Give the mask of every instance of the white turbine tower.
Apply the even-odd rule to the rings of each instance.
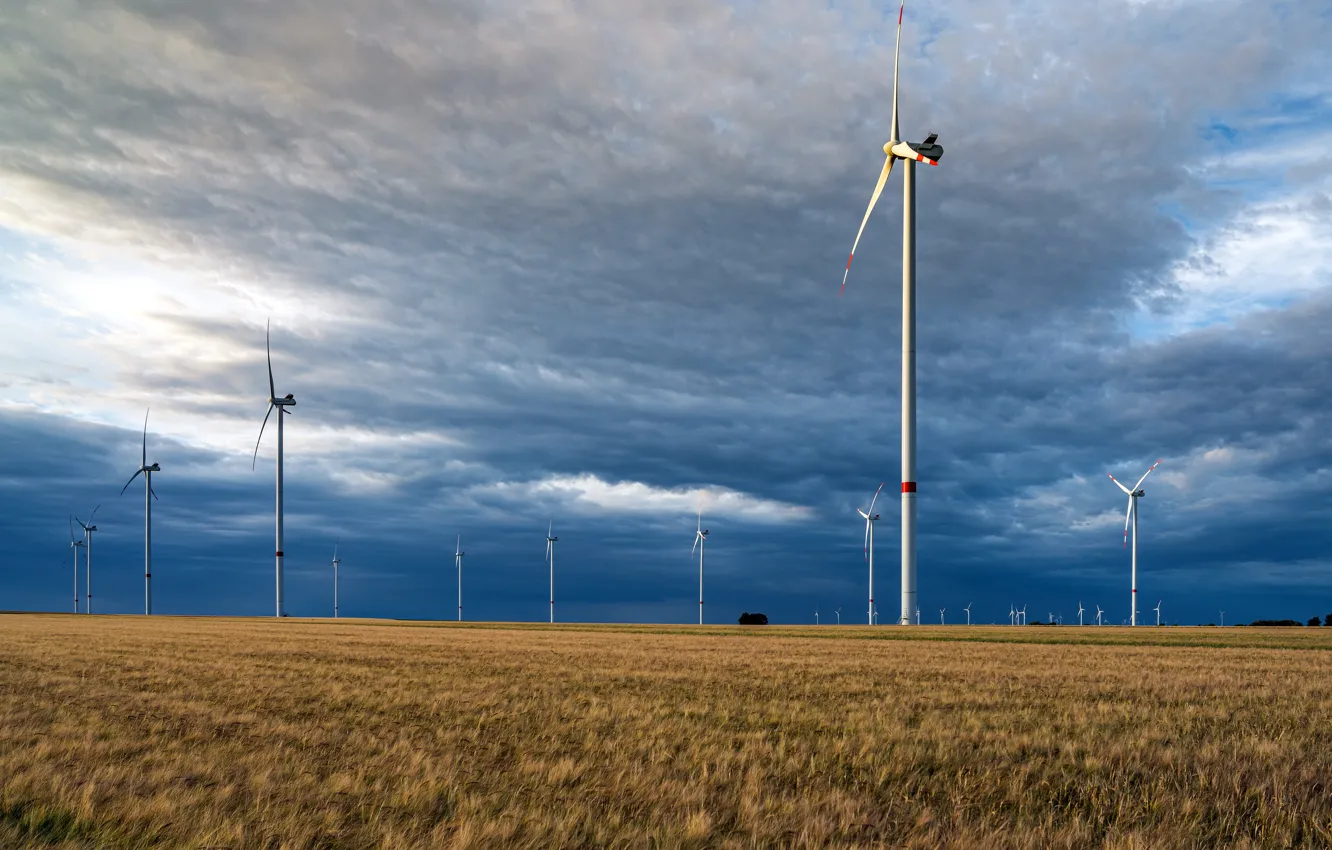
[[[73,575],[74,590],[73,588],[73,610],[75,614],[79,613],[78,561],[79,557],[79,553],[83,548],[85,544],[83,540],[77,540],[72,532],[73,520],[72,515],[69,522],[70,544],[74,554]]]
[[[465,553],[461,548],[461,538],[459,533],[457,537],[455,556],[455,560],[457,575],[457,619],[460,623],[463,618],[462,591],[462,572],[463,558]]]
[[[549,564],[550,576],[549,597],[550,601],[549,616],[549,622],[553,624],[554,601],[553,594],[553,576],[554,554],[554,544],[559,541],[557,536],[552,536],[553,528],[553,517],[548,524],[548,532],[546,540],[546,559]]]
[[[138,475],[143,474],[145,478],[145,615],[151,615],[151,507],[152,499],[158,498],[152,488],[151,483],[151,473],[160,471],[160,466],[156,463],[148,465],[146,461],[146,434],[148,415],[146,410],[140,467],[122,489],[121,496]]]
[[[1102,610],[1098,604],[1097,609],[1097,625],[1099,626],[1103,625],[1102,621],[1103,609]]]
[[[339,571],[340,559],[337,554],[340,539],[335,542],[335,549],[332,561],[332,565],[334,570],[334,617],[339,619],[338,589],[339,581]]]
[[[1084,610],[1082,605],[1079,600],[1078,610],[1079,626],[1083,626],[1083,616]]]
[[[946,609],[947,608],[941,608],[940,611],[941,621],[941,625],[945,624],[944,620],[944,616]]]
[[[920,609],[916,606],[915,613],[915,624],[920,626],[921,620]]]
[[[1224,628],[1224,617],[1225,611],[1221,609],[1220,614],[1220,626]]]
[[[968,602],[970,603],[963,609],[966,613],[966,623],[969,627],[970,623],[970,615],[971,611],[972,603]]]
[[[701,528],[701,510],[698,515],[698,521],[694,545],[691,549],[691,556],[696,549],[699,557],[699,624],[703,625],[704,613],[704,550],[709,531]]]
[[[816,626],[819,625],[819,611],[817,607],[814,613],[816,621]]]
[[[88,524],[84,523],[76,517],[74,518],[84,531],[84,537],[86,544],[85,556],[86,574],[86,606],[85,613],[91,614],[92,601],[91,584],[91,559],[93,535],[98,529],[93,522],[96,511],[100,508],[100,504],[93,511]]]
[[[284,552],[283,477],[283,416],[290,413],[286,408],[295,405],[294,395],[289,393],[280,399],[276,394],[271,362],[271,321],[266,329],[266,353],[270,391],[268,407],[256,444],[252,466],[252,471],[257,461],[257,453],[267,421],[275,408],[280,412],[276,422],[277,434],[276,477],[276,540],[275,544],[276,582],[276,605],[275,616],[280,617],[284,616],[284,591],[283,574]]]
[[[1160,617],[1161,613],[1160,610],[1162,601],[1158,601],[1158,605],[1153,609],[1156,614],[1156,626],[1160,627]]]
[[[1144,491],[1139,488],[1142,483],[1159,464],[1162,461],[1158,459],[1137,482],[1131,490],[1116,480],[1112,474],[1108,474],[1110,478],[1128,497],[1124,535],[1125,546],[1127,546],[1130,521],[1132,528],[1131,616],[1130,625],[1136,626],[1138,609],[1136,601],[1137,585],[1138,537],[1138,513],[1136,509],[1137,500],[1145,495]]]
[[[868,511],[857,509],[857,513],[866,520],[864,546],[864,555],[868,563],[869,579],[869,604],[868,615],[870,626],[875,624],[876,609],[874,602],[874,568],[873,564],[874,544],[874,523],[879,520],[880,516],[874,512],[874,504],[885,483],[881,483],[872,498]]]
[[[898,74],[903,6],[899,10],[894,68],[891,138],[882,148],[887,157],[848,258],[842,289],[844,291],[852,260],[868,220],[890,175],[894,162],[900,159],[904,162],[904,196],[902,272],[903,283],[902,294],[901,507],[901,567],[902,579],[900,624],[907,625],[916,606],[916,408],[915,283],[915,162],[924,162],[935,167],[944,151],[936,142],[938,133],[930,133],[922,143],[903,142],[900,135],[898,117]]]
[[[837,625],[841,626],[840,625],[840,607],[838,607],[835,611],[835,612],[837,619]]]

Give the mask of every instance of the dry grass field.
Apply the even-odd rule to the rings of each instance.
[[[737,629],[581,627],[473,627],[436,624],[0,615],[0,847],[766,847],[770,846],[1049,847],[1329,847],[1332,841],[1332,629],[1249,630],[1025,628]]]

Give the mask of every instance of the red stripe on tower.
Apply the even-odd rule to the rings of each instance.
[[[916,482],[902,482],[902,493],[914,493],[917,491],[917,487]]]
[[[899,6],[899,20],[898,25],[901,26],[902,22],[903,15],[904,9],[904,3]]]

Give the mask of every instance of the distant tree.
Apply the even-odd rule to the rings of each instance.
[[[1297,627],[1301,626],[1301,622],[1291,619],[1283,619],[1281,620],[1256,620],[1251,623],[1252,626],[1259,627]]]
[[[1327,614],[1324,619],[1323,626],[1326,627],[1332,627],[1332,614]]]
[[[754,613],[744,612],[739,618],[739,625],[768,625],[768,619],[766,615],[761,613]]]
[[[1307,626],[1313,627],[1317,627],[1321,625],[1320,619],[1317,615],[1308,620]]]

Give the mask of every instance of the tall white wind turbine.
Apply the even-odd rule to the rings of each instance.
[[[92,603],[91,582],[91,560],[93,535],[98,529],[93,522],[96,511],[100,508],[99,504],[90,515],[89,523],[85,524],[75,516],[74,520],[83,528],[86,547],[85,553],[86,579],[85,583],[86,601],[85,613],[91,614]]]
[[[864,554],[868,564],[869,580],[869,603],[868,616],[870,625],[875,625],[876,610],[874,602],[874,566],[873,562],[874,548],[874,523],[880,519],[880,515],[874,512],[874,506],[885,483],[881,483],[875,493],[867,510],[856,510],[865,520]]]
[[[160,466],[156,462],[149,466],[146,461],[146,435],[148,416],[150,411],[146,411],[140,467],[122,489],[121,496],[138,475],[143,474],[145,478],[145,615],[151,615],[151,508],[152,500],[158,498],[151,485],[151,473],[160,471]]]
[[[903,160],[904,192],[902,286],[901,470],[901,567],[902,579],[900,624],[909,624],[916,605],[916,361],[915,318],[915,194],[914,169],[917,161],[937,166],[944,149],[936,143],[939,134],[931,132],[922,143],[901,142],[898,121],[898,72],[900,56],[900,40],[904,7],[900,7],[895,50],[891,138],[882,148],[887,157],[847,261],[842,288],[843,292],[855,252],[869,218],[888,179],[895,161]]]
[[[819,625],[819,611],[817,607],[814,613],[816,621],[816,626]]]
[[[1156,626],[1160,626],[1161,607],[1162,601],[1158,601],[1158,605],[1153,609],[1156,614]]]
[[[1110,478],[1128,497],[1124,535],[1125,547],[1128,543],[1129,527],[1132,523],[1132,538],[1131,605],[1130,625],[1136,626],[1138,609],[1136,600],[1137,586],[1138,538],[1138,521],[1137,500],[1146,494],[1139,486],[1162,461],[1158,459],[1137,482],[1132,489],[1126,487],[1117,480],[1112,474],[1108,474]]]
[[[339,618],[338,590],[339,580],[339,571],[340,559],[338,556],[338,547],[340,542],[340,538],[335,544],[335,549],[332,561],[334,573],[334,619]]]
[[[694,550],[697,550],[699,559],[699,624],[703,625],[704,615],[704,550],[709,531],[701,528],[701,511],[699,511],[698,520],[694,545],[691,549],[691,558]]]
[[[266,330],[266,352],[270,392],[267,411],[256,443],[252,466],[253,470],[257,461],[257,453],[266,424],[274,409],[279,410],[279,416],[276,422],[277,434],[276,477],[276,543],[275,548],[276,570],[276,605],[275,616],[280,617],[284,616],[284,587],[283,574],[284,552],[283,477],[284,456],[283,451],[283,416],[290,413],[286,408],[296,405],[294,395],[289,393],[280,399],[276,394],[271,361],[271,320]]]
[[[550,617],[549,622],[553,623],[554,600],[553,597],[553,575],[554,553],[554,544],[559,541],[557,536],[552,536],[553,528],[553,517],[548,525],[548,534],[546,540],[546,559],[549,563],[550,575],[550,591],[549,595],[550,603]]]
[[[463,558],[465,553],[461,548],[461,538],[459,533],[457,537],[455,553],[455,560],[457,575],[457,619],[460,623],[463,618],[462,589],[462,572]]]
[[[71,515],[69,526],[70,538],[70,545],[73,552],[73,613],[79,614],[79,592],[78,577],[79,553],[85,545],[84,541],[76,539],[72,531],[73,519]]]
[[[966,623],[969,627],[970,623],[970,615],[971,611],[972,603],[968,602],[970,603],[963,609],[966,613]]]
[[[1084,610],[1082,605],[1079,600],[1078,610],[1079,626],[1083,626],[1083,616]]]
[[[841,626],[840,625],[840,607],[838,607],[835,611],[835,612],[837,619],[837,625]]]
[[[944,614],[946,610],[946,608],[941,608],[940,611],[941,621],[941,625],[945,625],[944,618]]]
[[[1103,609],[1102,610],[1098,604],[1097,607],[1097,625],[1099,626],[1103,625],[1102,621]]]

